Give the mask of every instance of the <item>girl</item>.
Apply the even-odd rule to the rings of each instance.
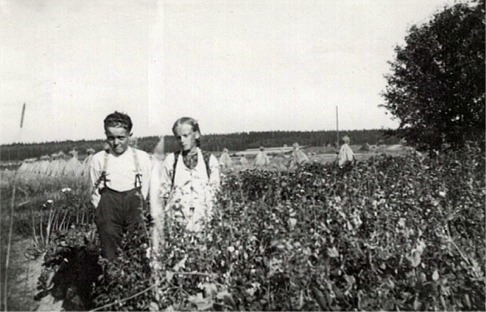
[[[177,220],[183,223],[188,231],[199,232],[203,223],[210,217],[216,192],[220,184],[219,164],[215,156],[201,150],[199,146],[201,135],[199,125],[195,119],[188,117],[184,117],[177,120],[174,124],[172,130],[180,146],[180,150],[167,156],[163,163],[156,164],[153,169],[151,181],[151,203],[152,215],[157,225],[166,216],[173,221]]]

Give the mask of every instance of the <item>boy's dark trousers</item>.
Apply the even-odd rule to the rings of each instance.
[[[96,223],[101,243],[102,251],[102,256],[109,260],[115,259],[117,255],[117,248],[120,246],[123,233],[133,231],[140,222],[142,217],[143,201],[141,195],[140,188],[130,190],[123,192],[119,192],[106,187],[100,191],[101,196],[99,204],[96,210]]]

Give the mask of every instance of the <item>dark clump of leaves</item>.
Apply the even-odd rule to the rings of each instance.
[[[101,268],[98,264],[99,255],[94,228],[93,226],[85,225],[71,228],[64,234],[56,233],[44,257],[43,270],[39,279],[38,286],[39,292],[34,299],[39,300],[46,295],[50,294],[57,300],[63,300],[63,310],[72,311],[87,310],[93,307],[93,288],[101,272]]]

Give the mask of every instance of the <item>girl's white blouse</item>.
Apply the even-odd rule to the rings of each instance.
[[[216,191],[219,189],[220,181],[219,164],[216,158],[212,155],[210,156],[209,163],[211,174],[208,179],[206,167],[201,150],[198,147],[198,161],[195,168],[190,169],[185,165],[181,154],[178,155],[176,174],[174,178],[174,185],[172,188],[172,177],[174,173],[174,154],[169,154],[163,163],[159,162],[155,163],[152,169],[152,174],[150,186],[150,199],[152,216],[155,218],[161,217],[163,211],[173,217],[182,217],[187,221],[189,229],[196,230],[198,221],[204,218],[208,218],[211,214]],[[168,199],[165,207],[161,207],[164,199]]]

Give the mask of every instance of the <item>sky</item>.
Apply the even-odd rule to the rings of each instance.
[[[409,26],[427,22],[436,11],[454,3],[453,0],[272,0],[222,1],[210,0],[194,1],[102,0],[0,0],[0,145],[15,142],[39,142],[104,138],[103,119],[115,109],[129,114],[134,122],[133,136],[170,135],[173,122],[179,117],[190,116],[198,119],[202,134],[282,130],[331,130],[336,128],[336,107],[339,108],[339,129],[367,129],[396,128],[399,123],[378,106],[384,102],[381,94],[386,88],[385,74],[390,70],[387,61],[394,60],[394,46],[403,44]],[[23,102],[26,106],[23,128],[19,128]]]

